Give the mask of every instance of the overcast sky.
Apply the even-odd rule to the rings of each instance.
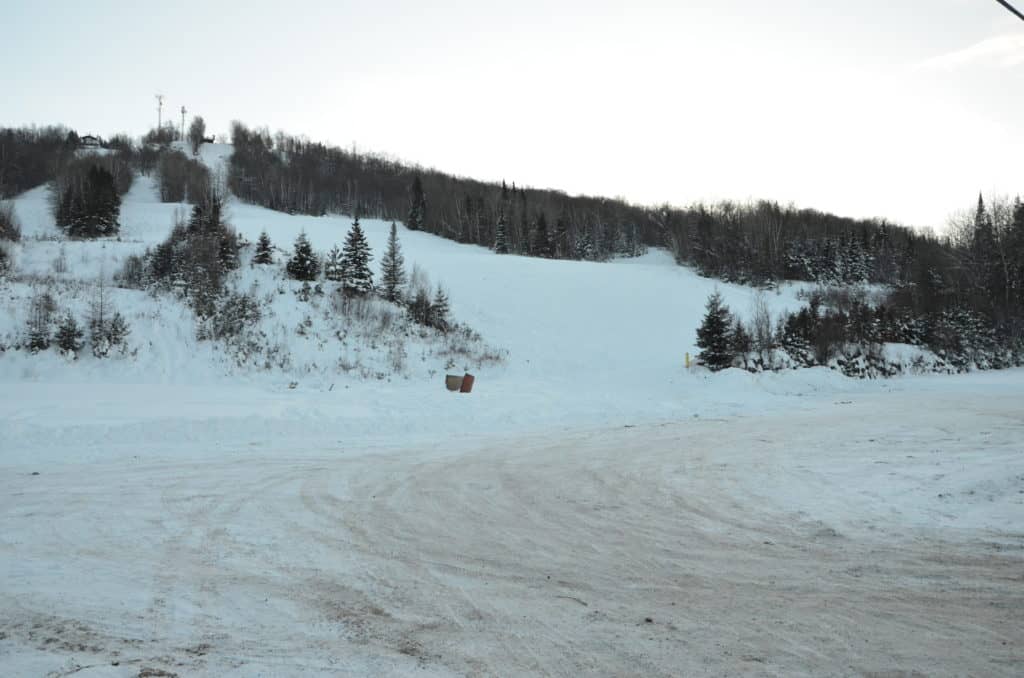
[[[1024,24],[992,0],[809,0],[673,2],[446,2],[247,2],[23,2],[3,2],[0,59],[4,65],[0,125],[64,122],[82,133],[142,132],[156,124],[155,92],[166,94],[165,114],[180,120],[180,106],[204,116],[212,132],[227,133],[231,119],[365,150],[383,152],[457,174],[582,193],[621,196],[635,202],[686,204],[695,200],[769,198],[853,216],[884,216],[908,224],[942,228],[951,211],[970,206],[978,191],[1016,194],[1024,187]]]

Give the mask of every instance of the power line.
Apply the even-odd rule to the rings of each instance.
[[[1024,20],[1024,16],[1021,12],[1016,9],[1005,0],[995,0],[1016,16],[1022,20]]]

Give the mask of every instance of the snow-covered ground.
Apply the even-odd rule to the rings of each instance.
[[[307,369],[230,370],[208,342],[198,342],[186,308],[133,290],[113,290],[114,301],[130,315],[134,356],[66,362],[54,354],[0,353],[0,674],[13,676],[266,675],[1020,675],[1024,668],[1024,370],[856,381],[824,369],[761,374],[685,370],[707,294],[716,288],[741,315],[753,307],[754,291],[701,278],[660,252],[602,265],[504,256],[398,228],[405,255],[450,289],[454,316],[509,353],[504,363],[480,367],[472,395],[445,392],[441,357],[412,354],[407,374],[367,379],[334,367],[344,348],[328,343],[321,372],[308,370],[312,348],[294,349]],[[66,281],[67,305],[81,311],[97,275],[111,276],[127,256],[166,238],[177,206],[158,203],[150,180],[139,178],[124,202],[120,241],[62,242],[38,188],[15,201],[26,238],[13,249],[19,282],[0,284],[0,339],[23,330],[22,298],[35,276]],[[288,249],[301,228],[321,252],[345,238],[349,218],[289,216],[234,202],[229,221],[251,241],[265,228],[277,246]],[[390,223],[362,222],[378,258]],[[766,296],[774,310],[797,306],[796,287]],[[244,266],[237,285],[279,285]],[[229,149],[207,146],[203,158],[215,167]],[[62,247],[68,271],[53,273]]]
[[[179,417],[197,422],[195,437],[141,424],[107,421],[106,429],[121,432],[97,460],[79,461],[79,431],[67,430],[64,445],[32,451],[9,445],[0,483],[0,569],[0,663],[9,675],[137,676],[144,667],[188,676],[481,675],[1019,675],[1024,664],[1024,467],[1021,375],[1006,372],[923,379],[892,392],[810,394],[803,410],[742,417],[684,417],[657,424],[450,437],[444,427],[413,441],[384,429],[376,440],[353,443],[339,424],[333,441],[260,432],[215,436],[216,426],[186,405]],[[226,418],[239,403],[208,404]]]

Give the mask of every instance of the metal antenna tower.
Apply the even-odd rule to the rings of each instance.
[[[156,94],[155,97],[158,103],[158,122],[157,129],[159,133],[162,123],[162,108],[165,96],[161,94]]]

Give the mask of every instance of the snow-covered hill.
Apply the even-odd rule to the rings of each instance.
[[[709,388],[705,375],[685,370],[686,354],[696,355],[695,334],[707,295],[717,288],[740,315],[751,309],[755,290],[714,282],[676,265],[666,252],[655,250],[640,258],[603,263],[545,260],[515,256],[499,256],[485,249],[398,227],[407,267],[417,266],[450,291],[453,317],[476,330],[504,361],[468,365],[412,339],[406,348],[406,369],[393,375],[387,365],[388,343],[339,342],[335,326],[320,325],[319,316],[334,314],[330,296],[303,303],[293,294],[299,285],[284,279],[280,267],[301,231],[321,254],[342,243],[352,219],[342,216],[317,217],[288,215],[235,201],[229,203],[227,219],[240,235],[253,243],[265,229],[278,249],[276,267],[255,267],[246,262],[231,284],[238,290],[255,293],[274,317],[266,322],[268,338],[290,357],[267,369],[239,368],[211,343],[197,341],[194,318],[180,301],[135,290],[109,288],[115,306],[126,315],[131,326],[130,357],[102,360],[85,355],[71,364],[51,351],[35,355],[10,350],[0,356],[0,378],[32,387],[46,383],[87,384],[90,391],[118,391],[122,383],[163,388],[168,384],[202,393],[244,385],[274,395],[297,381],[299,393],[316,391],[329,412],[344,418],[353,411],[348,398],[418,404],[408,419],[445,420],[444,411],[480,408],[489,415],[479,424],[485,429],[523,420],[541,422],[675,417],[689,412]],[[166,239],[176,215],[187,214],[189,205],[160,203],[152,178],[138,177],[123,202],[119,238],[94,241],[64,240],[48,210],[45,186],[16,198],[14,206],[24,226],[24,239],[13,248],[14,273],[0,301],[0,341],[12,346],[25,333],[29,295],[54,286],[59,305],[83,317],[100,278],[110,282],[128,258]],[[440,387],[446,369],[476,371],[477,389],[471,399],[454,400]],[[365,219],[362,224],[378,261],[384,249],[389,223]],[[230,145],[204,145],[201,157],[216,174],[223,172]],[[794,287],[767,294],[767,301],[776,311],[799,306]],[[728,374],[716,380],[761,383],[771,392],[787,379]],[[305,337],[295,330],[308,318],[317,324]],[[131,398],[126,408],[137,408],[139,399]],[[842,383],[830,375],[824,381]]]
[[[50,287],[58,305],[83,317],[100,281],[132,327],[127,354],[69,362],[55,353],[0,352],[0,674],[135,678],[144,675],[626,675],[1019,674],[1024,458],[1021,453],[1024,371],[855,380],[823,368],[756,374],[685,369],[707,296],[716,288],[737,314],[749,314],[758,291],[701,278],[660,251],[603,264],[505,256],[398,227],[407,265],[417,264],[450,291],[453,316],[477,330],[505,359],[477,365],[473,394],[452,394],[442,384],[454,356],[432,337],[406,336],[406,368],[388,372],[390,343],[338,313],[328,294],[303,302],[280,266],[300,230],[322,252],[343,241],[350,218],[290,216],[233,201],[227,219],[250,242],[265,229],[278,248],[276,267],[242,266],[230,285],[260,300],[267,340],[292,357],[278,365],[239,365],[214,343],[197,339],[193,312],[173,297],[109,285],[128,257],[164,240],[183,205],[161,204],[150,179],[140,176],[123,202],[119,239],[64,241],[47,210],[45,188],[30,191],[15,200],[25,238],[12,248],[14,275],[0,286],[0,343],[13,344],[25,329],[28,298]],[[786,286],[764,298],[775,312],[799,306],[798,287]],[[366,219],[362,223],[378,259],[391,224]],[[216,172],[231,148],[209,145],[202,157]]]
[[[244,368],[212,342],[197,340],[195,321],[186,305],[168,296],[110,287],[111,300],[130,322],[129,357],[100,360],[86,355],[71,364],[51,351],[36,355],[10,350],[0,355],[0,380],[20,384],[18,425],[22,435],[38,435],[69,424],[72,404],[60,420],[30,414],[34,391],[49,402],[52,384],[64,384],[73,404],[85,393],[105,395],[119,404],[110,406],[132,420],[166,419],[161,396],[172,383],[178,400],[231,402],[229,420],[244,412],[259,427],[327,432],[342,421],[348,435],[393,430],[499,431],[614,422],[661,421],[696,415],[745,414],[786,407],[786,398],[811,393],[886,388],[893,386],[860,384],[824,370],[754,375],[731,371],[715,376],[685,368],[686,355],[696,356],[696,332],[708,295],[717,289],[737,315],[749,315],[759,294],[775,314],[801,305],[796,284],[767,293],[700,277],[657,248],[642,257],[597,263],[508,256],[398,227],[407,267],[418,266],[449,290],[453,316],[482,335],[481,349],[505,360],[476,362],[444,346],[410,337],[402,346],[403,368],[392,370],[395,347],[383,336],[351,336],[329,294],[306,303],[295,296],[299,284],[285,279],[281,268],[297,235],[304,231],[320,254],[341,243],[351,224],[350,217],[288,215],[232,200],[226,219],[249,242],[266,230],[278,250],[274,268],[244,264],[230,285],[260,299],[265,312],[263,328],[273,355]],[[110,282],[128,258],[166,239],[176,216],[188,213],[189,205],[160,203],[152,178],[138,177],[123,202],[119,238],[94,241],[66,241],[52,221],[45,186],[29,191],[14,201],[25,235],[12,249],[15,272],[0,298],[0,344],[13,345],[25,334],[29,296],[56,284],[58,305],[83,317],[100,278]],[[476,390],[470,398],[454,397],[442,389],[443,374],[464,369],[477,373]],[[230,145],[204,144],[200,156],[215,176],[225,174]],[[361,221],[375,255],[374,270],[383,252],[390,222]],[[281,402],[282,420],[265,410],[267,398]],[[241,387],[255,394],[249,408],[237,392]],[[208,417],[221,417],[217,405],[203,405]],[[173,426],[189,428],[195,423],[187,418]],[[88,427],[92,413],[79,422]]]

